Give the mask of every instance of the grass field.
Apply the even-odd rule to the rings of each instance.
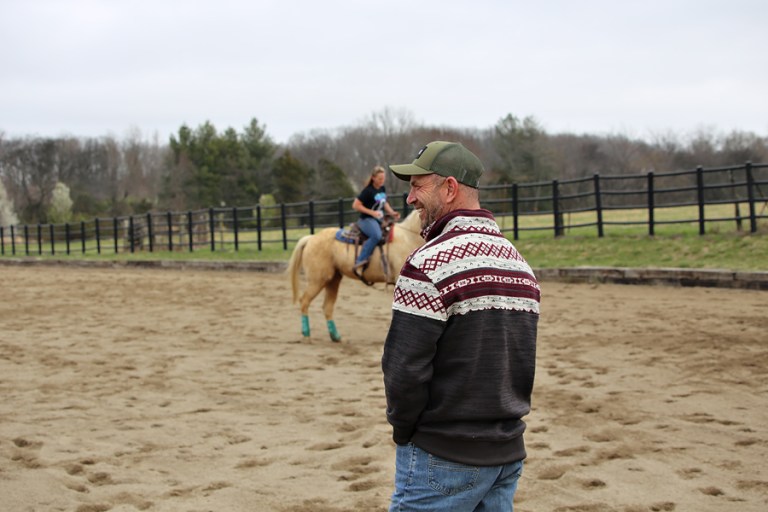
[[[750,233],[749,219],[743,219],[739,227],[735,219],[735,205],[708,205],[705,210],[705,235],[699,235],[697,207],[681,207],[656,210],[654,217],[657,224],[653,236],[649,235],[647,210],[607,210],[603,214],[604,236],[598,238],[596,212],[566,214],[563,218],[564,236],[554,237],[552,215],[529,215],[520,217],[518,237],[513,243],[535,268],[556,268],[580,266],[606,266],[652,268],[664,267],[745,270],[768,270],[768,219],[758,218],[758,232]],[[171,252],[164,250],[130,252],[121,246],[116,255],[112,240],[102,241],[102,254],[97,253],[95,241],[87,241],[85,254],[80,241],[71,242],[68,255],[65,244],[56,243],[54,256],[44,242],[41,256],[36,241],[28,248],[17,241],[14,255],[8,240],[4,242],[4,257],[29,255],[34,257],[112,260],[116,259],[247,260],[269,261],[287,260],[296,241],[310,231],[306,228],[290,228],[284,242],[282,230],[263,231],[259,251],[255,232],[239,232],[239,250],[235,251],[233,233],[216,233],[215,251],[211,251],[210,243],[198,244],[192,252],[185,250]],[[498,216],[497,221],[509,238],[514,239],[512,217]],[[748,212],[746,205],[739,205],[740,216]],[[176,248],[186,246],[175,241]],[[158,248],[166,245],[158,242]]]

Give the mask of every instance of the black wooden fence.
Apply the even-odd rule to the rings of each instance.
[[[747,164],[664,173],[649,172],[641,175],[601,175],[570,180],[487,186],[480,189],[481,204],[503,220],[502,230],[517,241],[525,231],[551,231],[555,237],[574,229],[591,230],[601,238],[609,226],[646,225],[649,236],[656,234],[656,227],[673,224],[696,224],[700,235],[706,234],[707,223],[733,222],[736,230],[758,231],[758,219],[768,219],[768,164]],[[281,246],[284,251],[303,234],[327,227],[342,227],[356,219],[358,215],[351,206],[354,197],[335,200],[224,208],[179,212],[151,212],[144,215],[94,219],[77,223],[0,226],[0,255],[45,255],[155,251],[239,250],[250,247],[262,252],[267,245]],[[696,211],[697,215],[663,219],[657,218],[658,211],[685,207],[685,212]],[[407,215],[410,209],[406,201],[407,194],[389,197],[392,206]],[[706,207],[732,205],[732,214],[707,216]],[[613,211],[644,211],[643,218],[610,218]]]

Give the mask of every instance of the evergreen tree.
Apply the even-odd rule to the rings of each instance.
[[[194,131],[185,125],[179,129],[178,137],[171,135],[170,144],[173,155],[173,161],[166,179],[165,198],[177,197],[181,193],[186,199],[186,208],[218,207],[222,205],[237,206],[257,203],[260,194],[269,192],[265,171],[269,165],[275,146],[254,118],[241,135],[231,127],[220,134],[208,120]]]
[[[546,134],[533,117],[527,117],[521,121],[511,114],[499,121],[494,129],[493,142],[500,163],[495,170],[498,174],[500,183],[507,183],[531,181],[540,181],[548,179],[554,174],[546,143]]]
[[[310,185],[312,178],[312,170],[301,161],[291,155],[290,151],[286,150],[274,163],[272,175],[275,189],[275,199],[280,203],[286,203],[303,201],[307,200],[310,190]]]
[[[312,199],[322,200],[353,197],[356,193],[355,188],[351,185],[347,176],[338,165],[322,157],[318,162],[313,184],[312,195]]]

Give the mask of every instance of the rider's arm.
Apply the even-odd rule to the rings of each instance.
[[[375,218],[379,218],[382,214],[381,213],[368,208],[364,206],[362,202],[357,198],[355,198],[352,204],[352,208],[360,213],[364,213],[371,216]]]
[[[400,213],[394,210],[390,205],[388,201],[384,203],[384,210],[391,216],[395,218],[399,218],[400,217]]]

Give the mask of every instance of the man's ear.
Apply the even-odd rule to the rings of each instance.
[[[459,187],[457,180],[453,177],[448,177],[446,180],[447,190],[448,196],[447,201],[451,202],[456,199],[458,193]]]

